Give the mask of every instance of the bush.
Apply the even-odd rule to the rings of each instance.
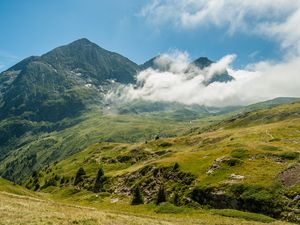
[[[282,159],[293,160],[299,158],[299,153],[295,152],[285,152],[280,154],[279,153],[279,157],[284,158]]]
[[[242,148],[240,149],[236,149],[231,152],[231,155],[232,157],[241,159],[247,157],[248,155],[248,150]]]
[[[229,159],[223,162],[225,163],[225,164],[231,167],[235,166],[241,163],[242,161],[238,159],[232,158],[233,159]]]
[[[172,146],[172,144],[168,142],[163,142],[158,146],[163,147],[168,147]]]
[[[141,194],[141,192],[139,186],[136,186],[133,190],[133,198],[131,202],[131,205],[137,205],[142,204],[144,203],[143,198]]]
[[[261,149],[268,151],[280,151],[280,148],[275,146],[272,146],[266,145],[261,147],[263,148]]]

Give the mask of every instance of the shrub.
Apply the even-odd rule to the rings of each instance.
[[[163,147],[168,147],[172,146],[172,144],[168,142],[163,142],[158,146]]]
[[[231,167],[235,166],[241,163],[241,160],[233,158],[231,159],[227,159],[229,160],[224,161],[225,164]]]
[[[279,153],[279,157],[280,157],[284,159],[293,160],[299,158],[299,153],[295,152],[285,152],[280,154]]]
[[[240,148],[242,149],[236,149],[231,152],[231,155],[232,157],[241,159],[247,157],[248,155],[248,151],[246,149]]]
[[[275,146],[272,146],[266,145],[261,147],[263,148],[261,149],[268,151],[280,151],[280,148]]]

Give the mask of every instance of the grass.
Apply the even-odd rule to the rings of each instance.
[[[270,223],[276,221],[272,218],[264,215],[252,213],[235,210],[229,209],[225,209],[219,210],[215,209],[211,211],[213,212],[213,214],[229,217],[238,218],[252,221],[256,221],[264,223]]]
[[[33,196],[37,196],[37,194],[33,192],[28,190],[23,187],[13,183],[7,180],[0,178],[0,192],[5,192],[14,194],[18,195]]]
[[[137,206],[132,206],[131,212],[127,212],[105,209],[99,209],[92,207],[87,207],[64,203],[23,196],[0,192],[0,225],[27,224],[37,225],[50,224],[68,225],[70,224],[93,225],[109,225],[113,224],[136,225],[155,224],[166,225],[202,224],[211,225],[256,225],[263,224],[262,222],[257,220],[257,218],[264,219],[258,215],[254,215],[247,217],[248,221],[238,216],[233,216],[234,218],[225,217],[215,212],[202,211],[192,214],[175,214],[171,217],[163,209],[163,214],[154,212],[142,215],[136,212],[140,211],[141,207]],[[269,224],[280,225],[288,225],[289,223],[273,221]],[[166,211],[170,214],[170,209]]]

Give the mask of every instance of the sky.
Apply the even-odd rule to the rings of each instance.
[[[117,52],[140,64],[155,56],[161,55],[155,62],[158,69],[149,69],[142,71],[136,75],[138,86],[128,85],[121,85],[119,89],[109,92],[106,98],[128,101],[139,99],[154,101],[178,102],[189,105],[194,104],[213,106],[220,106],[245,105],[278,97],[300,97],[300,0],[114,0],[2,0],[0,4],[0,71],[3,71],[22,59],[32,55],[40,55],[54,48],[84,37],[104,48],[111,51]],[[194,67],[190,67],[190,62],[201,56],[205,56],[216,62],[209,67],[202,70]],[[226,71],[235,79],[226,83],[214,83],[207,85],[207,81],[217,74]]]
[[[123,0],[8,0],[0,0],[0,72],[8,68],[24,58],[33,55],[41,55],[56,47],[66,44],[80,38],[85,37],[106,49],[117,52],[140,64],[159,54],[177,49],[184,52],[188,52],[191,58],[195,59],[201,56],[207,56],[213,60],[217,60],[228,54],[237,54],[237,59],[232,63],[237,67],[241,67],[259,60],[280,60],[282,51],[277,41],[266,36],[243,32],[229,32],[225,26],[216,26],[204,21],[204,25],[189,27],[184,24],[176,24],[178,18],[168,15],[180,11],[176,7],[183,8],[178,2],[185,3],[194,1],[179,1]],[[154,15],[159,13],[159,6],[165,6],[165,12],[161,15]],[[156,4],[156,8],[149,9]]]

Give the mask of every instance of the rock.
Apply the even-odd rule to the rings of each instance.
[[[230,179],[237,180],[242,180],[246,177],[245,176],[233,174],[231,174],[230,177]]]
[[[116,203],[120,200],[117,198],[113,198],[112,200],[111,198],[111,203]]]
[[[296,201],[300,199],[300,195],[296,195],[293,199],[293,201]]]

